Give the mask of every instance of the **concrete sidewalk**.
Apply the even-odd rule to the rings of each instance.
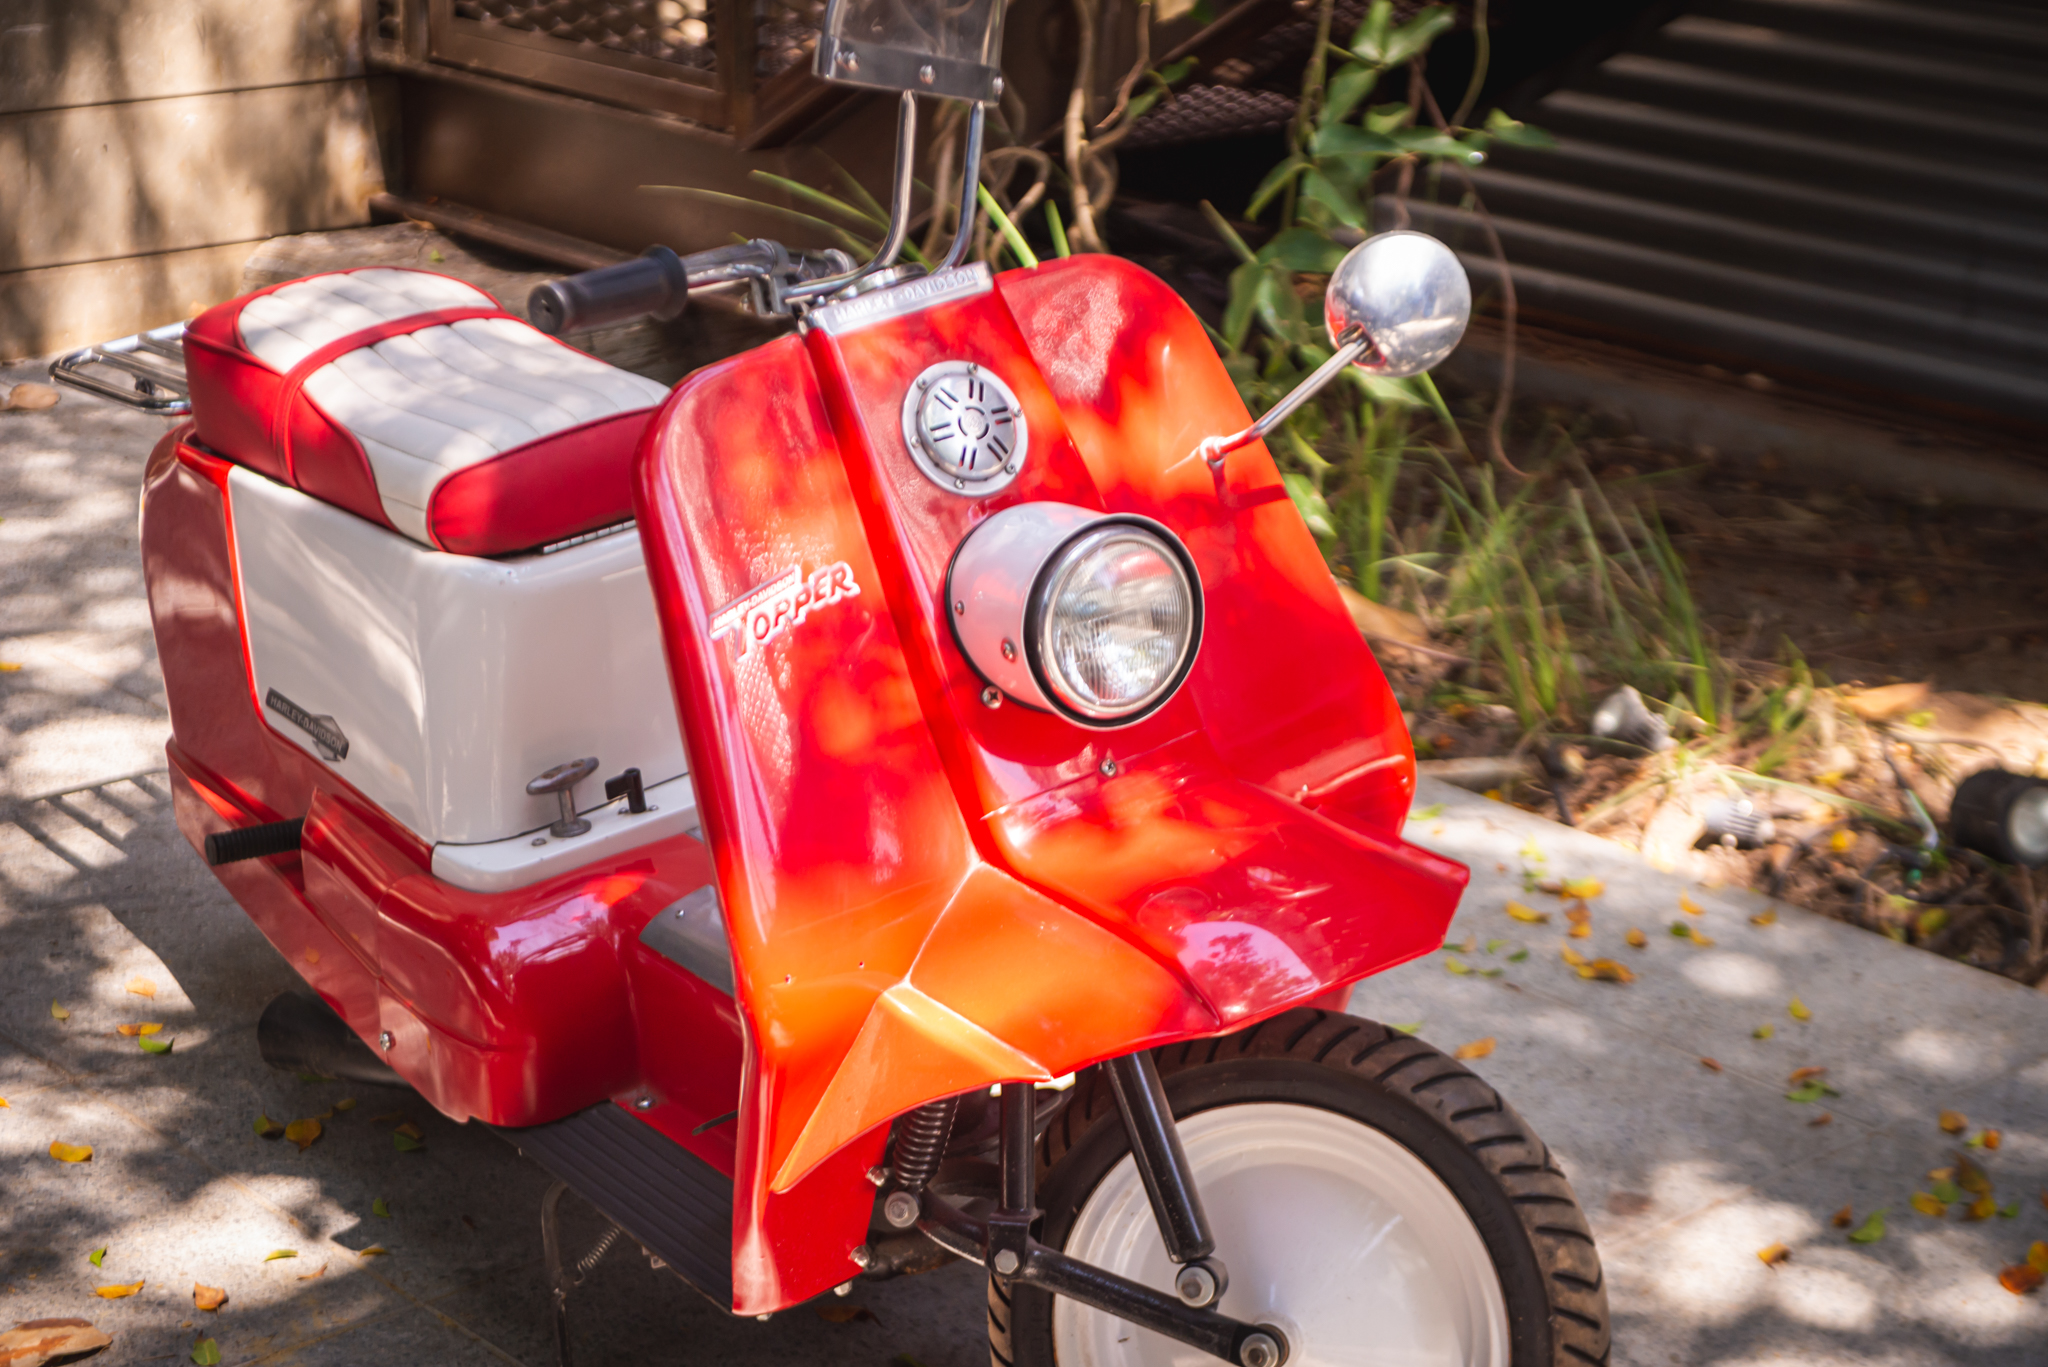
[[[144,455],[165,425],[70,397],[50,413],[0,417],[0,640],[0,710],[0,1098],[0,1322],[82,1315],[116,1336],[104,1362],[182,1361],[199,1335],[217,1338],[225,1363],[551,1363],[535,1216],[545,1178],[489,1132],[444,1121],[406,1093],[299,1080],[267,1069],[255,1054],[254,1019],[293,976],[174,832],[160,770],[165,718],[134,555],[134,504]],[[1759,900],[1689,888],[1614,846],[1451,788],[1430,788],[1409,836],[1473,865],[1474,884],[1449,937],[1472,951],[1434,956],[1364,984],[1354,1010],[1408,1024],[1445,1049],[1491,1036],[1495,1052],[1475,1063],[1555,1147],[1593,1221],[1607,1266],[1618,1364],[2040,1364],[2048,1338],[2048,1297],[2013,1298],[1994,1278],[2048,1228],[2048,996],[1789,908],[1758,927]],[[903,1354],[925,1367],[986,1363],[978,1273],[965,1267],[861,1290],[826,1309],[870,1312],[840,1323],[801,1307],[764,1324],[727,1317],[638,1257],[614,1254],[571,1302],[584,1361],[886,1364]],[[1943,1108],[2004,1133],[1997,1152],[1970,1151],[2018,1213],[1974,1223],[1927,1218],[1907,1203],[1958,1147],[1935,1123]],[[1560,899],[1522,889],[1524,876],[1602,879],[1589,939],[1567,941]],[[308,1151],[256,1138],[252,1121],[317,1115],[355,1096]],[[1627,986],[1582,980],[1558,956],[1564,945],[1627,962],[1637,977]],[[1791,1069],[1821,1065],[1840,1094],[1809,1105],[1786,1100]],[[1852,1245],[1830,1215],[1888,1208],[1884,1240]],[[162,1021],[174,1052],[151,1057],[113,1029],[128,1021]],[[401,1154],[389,1134],[394,1112],[420,1124],[426,1148]],[[91,1164],[60,1165],[46,1154],[52,1139],[95,1146]],[[227,1288],[231,1300],[214,1315],[192,1308],[193,1282]],[[103,1302],[94,1287],[141,1280],[141,1295]],[[1511,897],[1552,916],[1533,926],[1504,913]],[[1682,919],[1716,942],[1706,948],[1667,934]],[[1793,1256],[1772,1270],[1755,1253],[1779,1241]],[[158,986],[153,1000],[125,990],[140,975]],[[1641,951],[1623,943],[1631,925],[1649,935]]]

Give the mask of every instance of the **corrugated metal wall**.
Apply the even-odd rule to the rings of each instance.
[[[1704,0],[1624,45],[1621,50],[1517,113],[1559,137],[1555,151],[1502,150],[1471,174],[1505,246],[1525,318],[1644,343],[1658,349],[1876,398],[2048,427],[2048,5],[1970,0]],[[1416,205],[1417,225],[1455,240],[1482,281],[1497,271],[1468,208]],[[1442,199],[1458,197],[1452,176]]]

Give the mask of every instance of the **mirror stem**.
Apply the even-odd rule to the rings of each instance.
[[[980,163],[982,154],[985,116],[985,107],[978,101],[971,106],[954,236],[940,270],[954,269],[964,261],[974,233]]]
[[[894,263],[906,240],[911,216],[914,184],[917,115],[915,94],[905,90],[900,97],[890,221],[886,236],[868,263],[851,273],[798,285],[783,292],[783,299],[804,299],[834,293],[866,276],[887,268]],[[978,121],[973,131],[979,133]]]
[[[1372,348],[1372,340],[1361,332],[1344,344],[1326,361],[1248,427],[1234,434],[1205,438],[1194,451],[1213,468],[1220,470],[1225,454],[1262,439],[1277,428],[1343,370]]]

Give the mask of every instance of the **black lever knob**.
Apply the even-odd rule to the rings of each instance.
[[[607,800],[626,799],[626,811],[631,814],[641,814],[648,810],[641,773],[636,767],[630,767],[618,776],[606,780],[604,789]]]

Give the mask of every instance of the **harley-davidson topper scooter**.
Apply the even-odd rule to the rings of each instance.
[[[179,827],[312,991],[272,1005],[265,1046],[337,1032],[327,1071],[391,1070],[449,1116],[496,1126],[559,1179],[542,1208],[560,1355],[571,1355],[556,1207],[566,1184],[654,1257],[734,1314],[762,1317],[847,1284],[966,1260],[984,1266],[996,1364],[1431,1364],[1515,1367],[1605,1361],[1609,1334],[1599,1261],[1567,1181],[1530,1128],[1480,1079],[1421,1041],[1342,1011],[1355,982],[1438,947],[1466,871],[1400,840],[1415,769],[1399,711],[1259,437],[1348,364],[1396,376],[1434,365],[1462,335],[1470,292],[1452,254],[1421,234],[1386,233],[1353,250],[1329,285],[1330,363],[1253,426],[1192,312],[1155,277],[1104,255],[1002,273],[963,263],[976,201],[963,192],[952,254],[933,272],[894,264],[909,218],[917,94],[973,100],[964,184],[976,184],[982,104],[999,94],[997,6],[834,0],[817,50],[820,74],[901,94],[892,229],[870,263],[754,242],[683,257],[667,251],[543,287],[530,310],[548,332],[683,308],[691,290],[741,280],[795,331],[664,389],[571,349],[456,279],[382,267],[320,275],[256,292],[175,327],[63,358],[59,379],[143,408],[189,414],[147,462],[141,547],[175,735],[168,749]]]

